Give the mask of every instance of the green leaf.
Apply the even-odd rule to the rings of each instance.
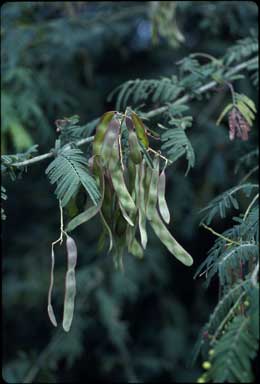
[[[224,109],[221,113],[218,119],[217,120],[216,125],[219,125],[226,113],[230,111],[229,110],[233,107],[233,104],[231,103],[229,103]]]

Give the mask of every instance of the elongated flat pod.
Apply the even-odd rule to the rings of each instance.
[[[66,275],[65,290],[64,304],[63,319],[63,327],[66,332],[69,332],[73,318],[74,310],[74,305],[76,292],[76,288],[75,269],[77,261],[77,249],[75,241],[68,235],[66,242],[67,252],[68,266]]]
[[[120,130],[120,122],[117,120],[112,120],[110,122],[106,132],[105,135],[102,146],[101,151],[101,156],[104,162],[104,164],[107,164],[111,156],[111,153],[115,142],[118,138]]]
[[[143,250],[141,246],[138,241],[134,238],[129,249],[129,252],[133,255],[138,258],[143,258],[144,255]]]
[[[160,175],[159,177],[158,188],[158,203],[159,211],[163,220],[167,223],[171,222],[170,221],[170,214],[165,197],[166,180],[165,171],[163,170]]]
[[[56,327],[57,327],[57,323],[53,308],[51,302],[52,291],[54,282],[54,269],[55,263],[54,248],[54,244],[52,244],[51,255],[52,264],[51,267],[51,274],[49,290],[48,295],[48,304],[47,308],[49,317],[52,324]]]
[[[152,174],[150,184],[148,197],[146,207],[146,215],[149,221],[150,220],[151,220],[155,210],[158,198],[158,191],[159,171],[159,157],[155,158],[153,162],[154,168],[152,171]]]
[[[110,111],[105,113],[104,113],[100,119],[100,120],[97,126],[95,135],[93,143],[93,155],[100,155],[101,150],[106,131],[110,122],[112,119],[115,113],[115,111]]]
[[[135,164],[129,156],[128,159],[128,165],[127,169],[128,179],[128,189],[133,199],[134,201],[135,199],[135,184],[136,172],[136,168]]]
[[[113,247],[113,237],[112,232],[103,214],[101,210],[100,209],[100,213],[99,211],[101,218],[101,219],[107,232],[108,232],[109,238],[109,248],[108,253],[110,253]]]
[[[149,147],[149,141],[145,131],[145,128],[143,123],[139,116],[133,112],[132,111],[131,116],[132,120],[138,137],[139,141],[143,144],[146,149]]]
[[[142,156],[141,151],[137,137],[135,132],[134,131],[130,131],[128,140],[129,142],[129,155],[134,163],[136,164],[140,164],[142,160]]]
[[[146,222],[145,207],[145,185],[144,187],[145,173],[146,168],[145,165],[145,161],[143,160],[140,167],[139,182],[139,203],[138,210],[139,208],[138,217],[138,222],[141,240],[141,243],[144,249],[146,248],[147,242]]]
[[[134,224],[132,220],[128,215],[121,203],[119,200],[119,206],[121,211],[124,218],[128,223],[129,225],[134,226]]]
[[[166,247],[169,251],[171,253],[181,262],[185,265],[187,266],[191,266],[193,264],[193,260],[191,256],[177,241],[171,234],[165,226],[163,222],[159,216],[159,214],[155,209],[154,212],[150,221],[150,223],[155,233],[160,240]]]
[[[120,203],[123,207],[130,217],[135,214],[136,210],[136,207],[134,202],[126,186],[122,170],[120,166],[120,164],[118,154],[118,147],[114,146],[112,151],[112,155],[110,159],[109,166],[113,187],[120,202]]]

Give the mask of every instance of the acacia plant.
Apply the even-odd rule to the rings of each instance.
[[[81,126],[77,115],[56,120],[57,139],[54,148],[47,153],[37,155],[37,144],[22,153],[2,156],[2,174],[8,174],[14,181],[36,163],[47,159],[51,160],[45,171],[51,184],[55,185],[54,191],[60,211],[60,237],[54,241],[50,240],[51,272],[47,310],[52,324],[58,326],[51,301],[55,272],[54,246],[66,237],[67,265],[63,320],[63,329],[68,332],[72,324],[76,291],[76,270],[77,256],[76,235],[78,226],[88,227],[88,221],[96,215],[100,217],[101,231],[97,249],[111,255],[116,269],[124,270],[124,258],[132,255],[138,258],[144,258],[148,239],[147,223],[151,226],[158,239],[176,259],[187,266],[193,265],[193,258],[167,229],[171,215],[165,194],[167,180],[165,171],[183,155],[187,161],[187,169],[184,177],[188,178],[190,169],[196,166],[195,155],[189,136],[193,118],[189,113],[189,105],[194,101],[206,103],[215,92],[229,92],[230,102],[226,105],[219,105],[220,116],[216,122],[216,131],[225,118],[226,134],[231,141],[240,140],[242,146],[255,128],[254,123],[257,110],[254,101],[246,95],[236,91],[236,81],[247,74],[257,87],[258,55],[258,45],[255,37],[248,37],[229,49],[223,57],[216,58],[202,53],[193,53],[178,62],[179,75],[157,79],[143,79],[130,80],[122,84],[109,95],[110,100],[116,99],[116,108],[112,111],[105,111],[102,116]],[[205,276],[207,285],[217,276],[219,283],[218,302],[202,331],[196,347],[195,358],[201,350],[204,359],[203,366],[205,371],[197,382],[249,382],[253,381],[252,362],[257,352],[259,333],[258,318],[259,314],[258,303],[259,292],[258,281],[259,262],[258,257],[259,244],[258,225],[258,184],[250,181],[257,168],[258,149],[254,148],[249,153],[239,159],[236,171],[247,166],[247,173],[235,186],[216,197],[202,210],[203,216],[200,224],[218,238],[194,277]],[[224,219],[230,208],[238,209],[239,214],[232,219],[235,224],[221,234],[209,226],[217,215]],[[160,26],[160,17],[166,17],[162,8],[154,21],[154,40],[159,33],[168,34]],[[171,35],[173,45],[179,44],[183,38],[176,23]],[[238,195],[241,191],[248,199],[248,206],[245,212],[241,212]],[[1,196],[4,201],[7,197],[8,192],[2,185]],[[89,146],[87,154],[80,148],[85,145]],[[94,136],[89,135],[90,127],[95,130]],[[9,215],[2,209],[2,219]]]

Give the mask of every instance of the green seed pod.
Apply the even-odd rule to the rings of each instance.
[[[55,259],[53,246],[52,244],[51,260],[52,258],[51,272],[51,276],[49,289],[48,296],[48,306],[47,308],[49,317],[52,324],[56,327],[57,327],[57,323],[56,319],[51,302],[51,298],[53,286],[54,280],[54,273]]]
[[[173,255],[180,261],[184,264],[188,266],[193,265],[193,260],[189,254],[185,250],[176,240],[170,233],[164,224],[159,215],[156,208],[158,193],[159,166],[159,160],[154,158],[154,168],[152,174],[146,208],[146,215],[155,233],[160,240]]]
[[[128,175],[128,189],[130,192],[130,193],[134,200],[135,198],[135,184],[136,172],[136,168],[135,164],[129,156],[128,161],[127,173]]]
[[[113,246],[113,237],[112,232],[102,212],[103,211],[98,212],[100,213],[101,219],[107,232],[108,232],[109,238],[109,248],[108,253],[112,250]]]
[[[152,174],[149,188],[149,192],[146,207],[146,213],[148,220],[151,220],[153,216],[156,209],[156,206],[158,198],[158,191],[159,171],[159,157],[155,158],[153,162],[154,168],[152,171]]]
[[[115,111],[109,111],[102,115],[102,116],[98,125],[96,129],[96,132],[93,143],[93,155],[100,155],[101,150],[106,131],[110,122],[112,119],[115,113]]]
[[[160,175],[159,179],[158,188],[158,203],[159,211],[163,220],[168,224],[170,221],[170,215],[168,207],[166,201],[165,196],[166,178],[164,170],[163,170]]]
[[[132,160],[135,164],[140,164],[142,160],[142,156],[138,141],[137,137],[134,131],[130,131],[129,134],[129,154]]]
[[[144,125],[142,121],[139,117],[138,115],[133,112],[132,111],[131,115],[134,126],[139,140],[144,146],[147,149],[149,146],[149,142],[148,138],[146,134]]]
[[[126,186],[122,170],[120,166],[120,164],[118,152],[118,147],[114,145],[112,152],[112,153],[109,164],[109,168],[113,186],[114,189],[121,205],[129,216],[131,217],[135,215],[136,211],[136,207],[134,202]]]
[[[145,188],[144,184],[145,176],[145,161],[143,160],[140,167],[139,189],[139,209],[138,222],[141,239],[141,243],[144,249],[146,248],[147,242],[146,222],[145,207]]]
[[[76,292],[76,287],[75,270],[77,259],[77,249],[75,241],[72,238],[68,236],[66,242],[68,262],[68,267],[66,275],[65,292],[64,304],[63,321],[63,328],[67,333],[70,329],[73,318],[74,308],[74,304]]]
[[[158,213],[155,209],[153,215],[152,215],[150,223],[156,235],[157,235],[160,240],[173,255],[174,256],[181,262],[185,265],[187,266],[191,266],[193,264],[193,260],[189,253],[182,247],[170,233],[160,218]]]
[[[141,246],[135,238],[134,238],[129,249],[129,252],[134,256],[138,258],[143,258],[144,254],[143,255],[143,250]]]
[[[109,125],[105,134],[101,150],[101,156],[103,160],[105,165],[107,164],[110,158],[113,147],[115,142],[118,138],[120,130],[120,124],[118,120],[112,120],[109,124]]]

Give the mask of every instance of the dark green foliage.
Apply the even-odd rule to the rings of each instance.
[[[72,148],[66,146],[58,151],[56,158],[50,163],[46,170],[46,173],[50,180],[51,184],[58,183],[55,192],[57,197],[61,202],[62,207],[66,206],[69,201],[77,192],[81,184],[85,188],[93,202],[97,204],[100,197],[100,194],[95,181],[88,171],[88,162],[80,149]]]
[[[4,3],[1,15],[2,65],[2,147],[1,154],[2,182],[7,190],[0,189],[6,217],[3,223],[3,379],[8,382],[79,382],[83,378],[88,382],[197,382],[233,382],[258,380],[256,356],[259,325],[258,252],[259,248],[258,167],[258,114],[251,127],[247,141],[229,139],[228,115],[217,127],[216,122],[221,112],[232,100],[227,81],[233,86],[236,94],[245,95],[257,104],[258,64],[257,24],[258,10],[255,2],[185,2],[164,2],[159,14],[160,2],[40,2]],[[125,273],[115,271],[105,238],[98,244],[103,222],[98,216],[75,231],[78,256],[76,275],[77,291],[74,317],[69,333],[62,331],[62,301],[66,269],[65,244],[55,246],[55,284],[52,303],[57,316],[58,330],[52,327],[47,316],[47,296],[51,262],[50,243],[59,236],[60,216],[56,197],[63,198],[63,204],[72,194],[77,200],[83,188],[97,203],[99,192],[87,163],[92,154],[92,138],[99,118],[106,111],[119,109],[123,113],[128,105],[143,119],[151,148],[169,158],[166,169],[166,199],[171,217],[169,229],[194,258],[194,265],[189,270],[175,262],[148,227],[149,243],[143,259],[133,258],[128,252],[123,258]],[[187,367],[200,327],[206,323],[197,344],[197,358],[193,367]],[[127,131],[123,125],[123,159],[128,164]],[[147,165],[152,166],[153,154],[139,144]],[[54,189],[43,171],[49,166],[58,195],[54,196]],[[36,158],[35,163],[18,168],[13,164]],[[206,292],[201,280],[191,278],[198,267],[196,277],[205,278]],[[201,361],[206,361],[204,374],[199,378]],[[90,197],[84,207],[79,205],[81,210],[94,205]],[[61,145],[50,151],[56,138]],[[40,162],[36,157],[44,153],[48,155]],[[171,12],[167,12],[167,3],[173,3]],[[78,140],[85,140],[79,150]],[[160,168],[166,164],[162,158]]]

